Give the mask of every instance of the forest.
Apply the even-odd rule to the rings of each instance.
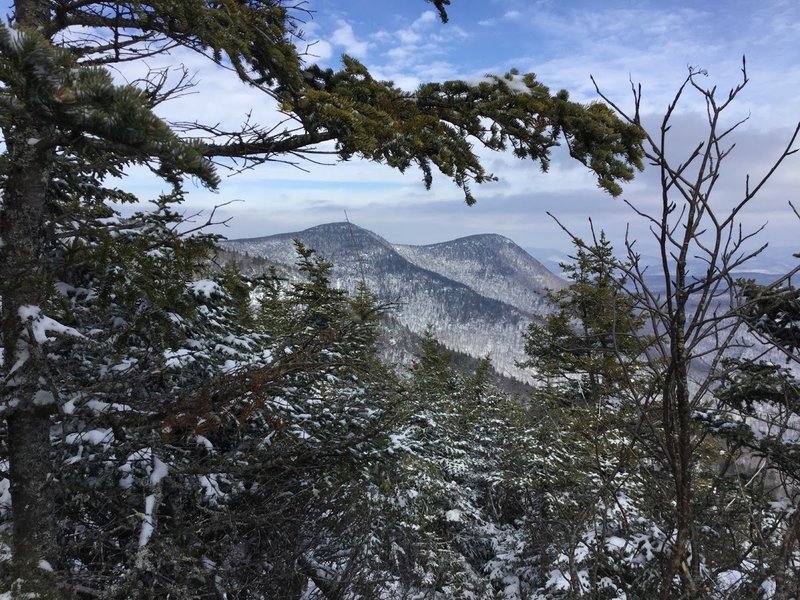
[[[627,110],[597,89],[601,102],[581,104],[516,71],[471,82],[426,83],[412,93],[374,78],[362,63],[345,55],[340,71],[307,65],[301,50],[304,5],[280,0],[15,0],[10,21],[0,25],[0,280],[2,360],[0,374],[0,598],[518,599],[750,598],[786,600],[800,596],[800,400],[798,327],[800,295],[790,281],[800,267],[764,287],[735,275],[761,248],[739,216],[797,149],[798,124],[765,173],[748,180],[737,199],[715,202],[736,124],[723,119],[749,80],[744,60],[740,80],[727,92],[703,87],[699,71],[690,69],[657,127],[646,131],[639,114],[641,91],[633,87],[634,110]],[[494,179],[480,160],[477,146],[538,164],[543,178],[558,145],[596,177],[599,189],[613,197],[646,166],[659,174],[662,195],[654,212],[632,205],[658,247],[658,265],[644,264],[634,238],[615,249],[599,229],[586,240],[565,229],[575,255],[564,267],[570,286],[549,294],[550,309],[526,329],[524,367],[538,379],[531,396],[511,395],[494,384],[489,357],[467,372],[454,368],[449,351],[427,335],[410,369],[383,362],[376,345],[387,307],[364,286],[351,296],[331,283],[331,264],[311,248],[296,244],[300,281],[273,271],[248,276],[215,260],[218,239],[180,211],[191,180],[210,189],[224,189],[221,172],[258,168],[313,152],[327,142],[342,160],[358,157],[402,171],[417,169],[429,188],[435,176],[453,181],[472,205],[476,186]],[[113,78],[113,65],[146,60],[183,47],[226,69],[279,106],[280,127],[246,123],[230,132],[197,116],[177,126],[156,116],[157,107],[186,92],[188,81],[156,70],[128,85]],[[704,104],[708,116],[702,142],[677,161],[668,151],[673,112],[688,95]],[[122,185],[131,169],[145,169],[168,190],[156,198],[140,198]],[[431,0],[443,23],[460,2]]]

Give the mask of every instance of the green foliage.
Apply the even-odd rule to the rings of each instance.
[[[186,224],[174,207],[184,199],[183,178],[193,176],[212,190],[220,184],[213,163],[232,159],[247,167],[334,140],[341,157],[362,156],[403,171],[416,164],[430,186],[435,168],[456,182],[472,204],[471,184],[490,180],[471,144],[535,160],[546,171],[552,149],[563,142],[612,195],[642,167],[641,130],[618,121],[605,106],[573,103],[564,91],[554,95],[531,74],[422,85],[414,94],[373,78],[364,66],[347,56],[340,72],[305,66],[296,49],[303,7],[276,0],[57,2],[17,0],[13,26],[0,25],[0,120],[5,146],[0,165],[3,188],[0,255],[4,362],[0,411],[10,442],[2,447],[14,480],[12,512],[7,508],[8,479],[0,479],[2,527],[11,529],[15,566],[32,573],[47,561],[53,574],[39,581],[52,594],[108,597],[308,597],[373,598],[398,592],[439,598],[517,596],[537,588],[525,528],[531,526],[538,466],[547,459],[541,447],[527,451],[533,436],[524,406],[491,387],[488,361],[467,378],[453,373],[430,339],[406,384],[376,358],[375,344],[382,308],[363,286],[353,299],[330,284],[330,263],[298,244],[303,280],[292,284],[273,273],[252,280],[231,269],[213,275],[207,269],[213,237],[178,233]],[[249,123],[232,132],[198,121],[185,140],[153,113],[153,107],[186,90],[153,71],[135,85],[115,85],[106,65],[162,55],[177,45],[198,52],[276,100],[292,125],[267,130]],[[142,200],[116,183],[134,166],[145,166],[171,187],[151,208],[123,217],[112,205]],[[431,0],[444,22],[449,0]],[[36,582],[14,581],[19,596]]]
[[[725,359],[722,364],[722,376],[714,393],[715,397],[724,405],[753,415],[755,404],[765,403],[785,407],[796,412],[800,406],[797,402],[800,391],[790,370],[771,363],[760,361],[755,362],[730,359]]]
[[[517,520],[524,516],[518,493],[524,486],[518,477],[531,475],[524,450],[524,430],[523,409],[518,400],[498,392],[490,381],[488,360],[481,362],[473,373],[463,376],[451,367],[449,354],[428,333],[412,368],[402,415],[392,440],[396,459],[390,467],[386,490],[384,532],[395,551],[384,558],[386,570],[393,575],[392,597],[425,593],[435,598],[494,598],[497,594],[515,599],[526,589],[531,556],[526,555],[524,536]]]
[[[600,187],[617,196],[621,191],[620,184],[631,179],[635,170],[642,168],[641,130],[623,123],[604,105],[571,103],[565,90],[553,95],[531,74],[520,76],[513,71],[502,77],[489,76],[474,84],[459,81],[422,85],[414,94],[401,91],[390,82],[376,81],[357,60],[344,56],[344,68],[336,71],[305,65],[292,40],[300,38],[304,8],[270,0],[226,0],[212,5],[198,0],[187,2],[160,0],[146,3],[122,1],[105,6],[85,2],[63,7],[41,28],[52,38],[66,28],[92,28],[97,36],[85,36],[63,59],[103,63],[137,59],[175,44],[192,49],[219,64],[231,67],[243,81],[280,100],[283,111],[303,125],[300,131],[281,131],[249,127],[241,134],[220,131],[215,125],[199,124],[198,128],[221,136],[193,145],[191,151],[258,163],[285,152],[297,152],[323,141],[335,140],[343,159],[357,154],[402,170],[416,164],[422,171],[426,185],[430,185],[434,166],[463,189],[467,203],[475,202],[469,184],[492,180],[473,150],[470,138],[491,149],[512,148],[518,158],[533,158],[546,171],[551,150],[562,138],[572,155],[595,173]],[[171,93],[154,84],[149,90],[149,101],[162,102]],[[432,0],[444,21],[446,1]],[[102,77],[102,71],[94,70],[91,77]],[[73,87],[64,86],[68,98]]]
[[[426,186],[431,186],[434,166],[463,189],[467,204],[475,203],[469,182],[482,183],[496,178],[485,171],[472,147],[471,137],[492,150],[511,149],[517,158],[537,161],[544,172],[548,170],[551,151],[563,136],[571,154],[597,174],[599,186],[613,195],[621,194],[620,182],[631,180],[636,169],[641,169],[640,129],[622,124],[604,104],[584,106],[570,101],[566,91],[554,95],[531,74],[521,75],[511,72],[502,77],[488,76],[477,82],[454,81],[424,84],[413,95],[400,90],[391,83],[374,80],[364,66],[353,58],[345,57],[343,71],[322,70],[315,66],[310,68],[312,87],[290,103],[310,131],[325,128],[337,141],[337,150],[344,159],[357,154],[404,171],[414,163],[422,170]]]
[[[525,335],[525,351],[529,358],[521,366],[533,368],[552,385],[562,390],[570,388],[575,396],[594,403],[614,395],[626,384],[630,383],[637,371],[636,360],[641,353],[646,339],[640,332],[643,321],[634,311],[634,304],[624,287],[624,278],[620,278],[612,247],[602,232],[599,241],[590,247],[577,239],[575,243],[577,253],[574,263],[561,265],[572,284],[563,290],[548,293],[548,298],[554,308],[553,312],[532,322]]]
[[[738,281],[741,294],[745,301],[742,307],[742,316],[746,324],[754,331],[769,340],[790,355],[796,357],[800,346],[800,294],[795,286],[789,284],[775,288],[758,286],[752,280]]]
[[[53,45],[37,31],[22,31],[0,24],[0,80],[5,85],[0,93],[0,126],[10,132],[27,128],[38,128],[40,137],[17,142],[35,146],[39,151],[61,151],[67,154],[59,160],[54,156],[49,159],[65,169],[80,169],[80,163],[89,164],[98,175],[121,176],[125,167],[135,164],[150,164],[157,160],[156,173],[177,187],[184,175],[195,175],[207,186],[214,188],[220,183],[211,163],[202,156],[196,143],[182,140],[160,119],[152,112],[145,92],[134,87],[115,85],[109,72],[105,68],[80,65],[72,52]]]

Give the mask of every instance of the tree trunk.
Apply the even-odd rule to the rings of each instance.
[[[5,415],[8,432],[8,451],[11,499],[13,565],[17,576],[28,582],[34,582],[37,590],[46,597],[59,597],[54,581],[47,573],[57,567],[58,548],[56,542],[55,475],[50,439],[52,406],[33,402],[38,390],[45,387],[40,354],[34,346],[19,309],[28,306],[41,306],[52,281],[44,255],[47,186],[49,181],[49,157],[35,142],[46,136],[34,123],[20,123],[3,131],[9,164],[0,213],[0,296],[2,300],[2,331],[4,350],[3,376],[0,397],[6,407]],[[49,16],[49,2],[41,0],[18,0],[15,4],[17,27],[39,28],[47,23]]]
[[[689,247],[686,240],[676,265],[674,305],[670,319],[670,362],[663,393],[663,420],[665,443],[675,490],[675,518],[676,538],[673,552],[666,566],[660,596],[662,600],[671,599],[673,581],[676,575],[680,578],[683,596],[691,600],[697,596],[697,586],[689,561],[693,538],[692,482],[693,456],[691,433],[691,395],[688,384],[689,358],[686,347],[686,305],[688,300],[686,290],[686,265],[685,248]],[[693,222],[694,210],[693,206],[689,212],[689,222]],[[668,247],[662,241],[662,252]]]

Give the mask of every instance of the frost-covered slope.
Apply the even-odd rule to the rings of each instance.
[[[491,356],[498,371],[504,374],[525,378],[513,363],[523,358],[523,332],[534,314],[544,310],[542,295],[544,286],[556,287],[564,283],[508,240],[499,236],[475,236],[452,242],[419,248],[411,246],[394,246],[376,234],[348,223],[332,223],[311,228],[300,232],[223,242],[226,249],[287,264],[295,263],[293,240],[298,239],[324,256],[334,264],[333,278],[337,286],[353,291],[362,279],[381,300],[398,303],[396,314],[398,322],[419,334],[430,324],[438,339],[447,346],[474,357]]]
[[[544,293],[546,289],[562,289],[567,282],[555,275],[510,239],[496,234],[480,234],[436,244],[423,246],[395,245],[394,249],[414,264],[464,284],[486,297],[496,299],[516,307],[528,313],[540,313],[544,307]]]

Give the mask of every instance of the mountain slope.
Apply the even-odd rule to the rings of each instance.
[[[543,293],[544,285],[555,287],[562,282],[510,241],[500,236],[477,236],[426,247],[394,246],[376,234],[348,223],[332,223],[311,228],[300,232],[222,242],[225,249],[292,265],[296,259],[292,240],[298,239],[334,263],[333,280],[337,286],[353,291],[362,279],[380,300],[397,303],[396,319],[413,332],[421,333],[429,324],[438,339],[446,346],[474,357],[491,356],[498,372],[520,378],[526,377],[513,364],[523,358],[523,332],[535,313],[544,310]]]
[[[485,297],[497,299],[528,313],[540,313],[545,307],[543,294],[546,289],[561,289],[566,286],[566,282],[551,272],[538,261],[508,238],[495,234],[479,234],[437,244],[423,246],[395,245],[395,249],[408,260],[420,267],[434,271],[455,281],[465,284]]]

